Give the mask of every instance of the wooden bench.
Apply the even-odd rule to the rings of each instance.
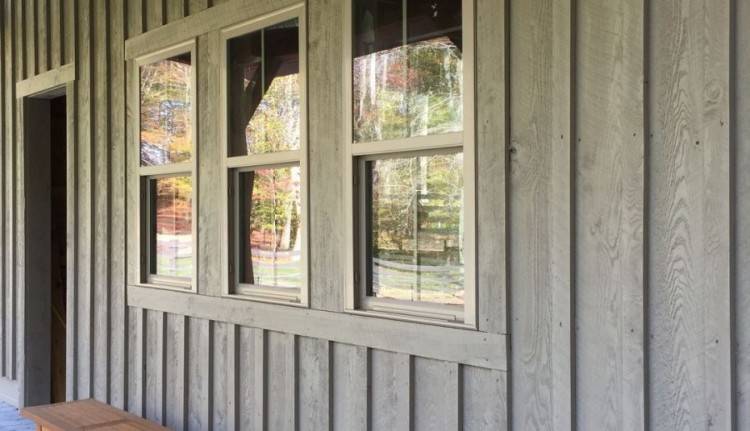
[[[119,431],[162,431],[168,429],[131,414],[94,400],[84,400],[64,403],[30,407],[21,410],[22,416],[36,423],[38,431],[114,430]]]

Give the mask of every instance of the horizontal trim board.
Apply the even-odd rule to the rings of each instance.
[[[380,318],[254,302],[133,286],[128,286],[128,306],[160,311],[274,331],[402,353],[503,371],[507,370],[506,335],[459,329]]]
[[[176,44],[190,38],[194,38],[207,33],[221,29],[231,27],[242,22],[278,11],[301,3],[297,0],[262,0],[251,2],[243,2],[231,1],[209,8],[180,20],[161,26],[153,30],[133,37],[127,40],[125,44],[125,58],[128,60],[136,58],[153,51],[155,45],[162,46],[168,46]]]
[[[74,63],[70,63],[55,69],[51,70],[22,81],[16,83],[16,98],[21,98],[47,92],[50,90],[62,87],[67,83],[74,81],[76,72]]]

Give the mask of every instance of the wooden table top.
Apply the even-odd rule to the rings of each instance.
[[[139,417],[94,400],[77,401],[39,406],[25,408],[21,410],[22,416],[35,422],[41,430],[58,431],[98,430],[135,431],[161,431],[169,429]]]

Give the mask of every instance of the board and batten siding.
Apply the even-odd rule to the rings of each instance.
[[[310,205],[310,309],[291,309],[220,298],[220,194],[215,191],[221,163],[218,138],[218,27],[294,4],[294,0],[1,0],[0,19],[0,396],[20,378],[21,327],[23,257],[22,132],[16,84],[66,65],[74,66],[76,81],[68,105],[76,121],[68,126],[75,145],[69,149],[68,178],[76,192],[68,196],[75,222],[69,223],[68,398],[97,398],[177,429],[444,430],[750,430],[750,3],[743,0],[476,0],[478,332],[344,315],[345,255],[340,243],[345,215],[341,193],[345,179],[335,175],[343,161],[343,0],[307,0]],[[134,225],[128,161],[134,136],[126,60],[155,41],[178,41],[197,36],[199,161],[197,175],[199,295],[126,286],[134,252],[126,246]],[[451,347],[459,342],[473,346],[469,353]]]

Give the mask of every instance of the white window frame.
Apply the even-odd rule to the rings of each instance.
[[[344,128],[344,157],[345,181],[344,190],[346,221],[346,266],[347,272],[345,312],[372,315],[381,317],[476,329],[477,325],[476,283],[476,215],[475,104],[475,8],[473,0],[462,0],[463,64],[463,130],[459,132],[371,142],[353,142],[353,87],[352,83],[353,57],[353,0],[346,0],[344,18],[344,77],[345,81]],[[437,154],[451,149],[463,152],[464,210],[464,308],[460,311],[446,305],[368,297],[366,292],[365,259],[361,252],[363,245],[366,225],[358,219],[364,207],[363,180],[359,165],[374,158],[408,156],[418,154]]]
[[[198,166],[197,83],[197,54],[195,38],[134,59],[132,73],[138,78],[134,80],[138,85],[133,90],[137,95],[137,113],[134,117],[134,133],[132,145],[136,148],[135,155],[137,159],[139,196],[138,203],[138,227],[137,231],[139,248],[138,271],[138,285],[142,286],[183,291],[197,292],[198,261],[196,257],[198,249],[197,224],[198,195],[197,178]],[[140,115],[140,67],[189,52],[191,59],[191,112],[190,116],[191,126],[191,161],[152,166],[141,166],[140,136],[141,132]],[[164,276],[151,273],[150,262],[150,194],[149,180],[176,176],[190,176],[192,185],[191,198],[192,273],[190,278]]]
[[[225,28],[220,33],[221,47],[220,100],[221,144],[223,157],[221,179],[223,189],[227,194],[223,200],[222,221],[222,296],[233,298],[305,307],[309,306],[309,245],[308,228],[309,224],[308,191],[307,99],[306,10],[304,4],[298,4],[245,22]],[[255,155],[229,156],[228,118],[227,111],[229,106],[228,83],[228,40],[257,31],[296,18],[299,22],[300,124],[300,149]],[[302,282],[298,293],[292,293],[286,288],[239,283],[239,261],[237,249],[238,225],[236,182],[239,173],[260,169],[284,168],[282,167],[299,166],[301,179],[300,190],[301,217],[302,221],[300,230],[301,248],[300,264],[302,275]]]

